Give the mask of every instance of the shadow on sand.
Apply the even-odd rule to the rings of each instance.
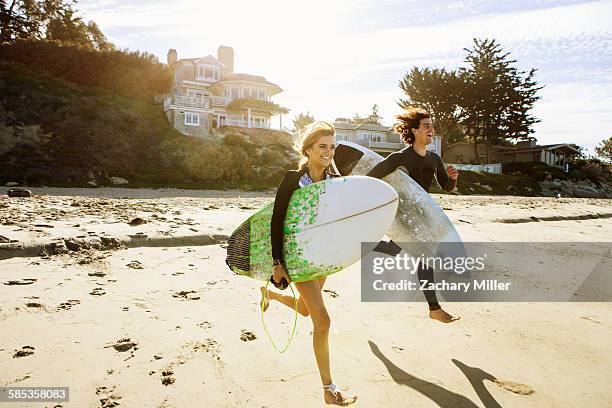
[[[373,342],[369,341],[370,348],[375,356],[382,361],[394,381],[398,384],[407,386],[422,394],[430,399],[439,406],[444,408],[467,407],[479,407],[473,401],[463,395],[448,390],[438,385],[422,379],[408,373],[397,366],[382,353],[377,345]],[[478,368],[468,366],[455,359],[452,359],[453,363],[459,368],[468,379],[483,404],[487,408],[501,408],[501,406],[488,391],[484,385],[484,380],[496,381],[496,377]]]

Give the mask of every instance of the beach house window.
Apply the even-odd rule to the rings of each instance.
[[[200,122],[200,118],[198,113],[186,112],[185,115],[185,125],[188,126],[199,126]]]
[[[455,158],[455,162],[458,163],[463,163],[463,156],[461,155],[456,155]]]
[[[257,92],[258,92],[257,98],[261,100],[267,100],[267,98],[266,91],[264,90],[259,89]]]
[[[379,134],[371,134],[370,139],[373,142],[382,142],[382,136]]]
[[[198,75],[197,75],[199,80],[211,80],[215,81],[219,79],[219,69],[217,66],[208,64],[198,64]]]
[[[230,100],[232,100],[240,98],[240,89],[238,88],[230,88]]]

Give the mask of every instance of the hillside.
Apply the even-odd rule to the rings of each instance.
[[[160,106],[123,97],[105,89],[80,85],[53,77],[29,66],[14,63],[2,62],[0,68],[0,184],[12,181],[24,184],[70,185],[79,186],[93,181],[99,185],[109,184],[109,177],[121,177],[130,181],[130,186],[136,186],[231,187],[247,186],[261,188],[275,186],[286,170],[297,166],[297,157],[291,146],[290,136],[283,132],[258,130],[251,135],[236,135],[236,130],[229,127],[224,131],[231,136],[225,138],[223,132],[212,142],[183,136],[170,127]]]

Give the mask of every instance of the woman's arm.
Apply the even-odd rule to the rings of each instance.
[[[275,199],[271,223],[271,233],[272,255],[273,259],[280,260],[284,266],[283,252],[283,227],[286,213],[289,201],[293,192],[299,188],[298,181],[298,172],[292,171],[286,174],[278,188]]]

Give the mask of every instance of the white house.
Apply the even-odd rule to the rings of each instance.
[[[210,55],[198,58],[177,59],[177,51],[171,48],[168,52],[168,65],[172,71],[172,84],[170,92],[164,99],[164,109],[169,120],[182,134],[207,137],[211,128],[229,125],[253,128],[270,128],[270,117],[287,111],[273,103],[271,97],[283,91],[279,86],[268,81],[262,76],[234,72],[234,52],[231,47],[219,46],[216,57]]]
[[[392,127],[368,124],[353,124],[341,119],[337,119],[334,123],[336,130],[336,137],[337,141],[344,140],[360,144],[384,156],[402,149],[407,146],[402,142],[400,135],[394,132]],[[434,136],[433,143],[428,146],[428,150],[434,151],[441,156],[441,138],[438,136]]]

